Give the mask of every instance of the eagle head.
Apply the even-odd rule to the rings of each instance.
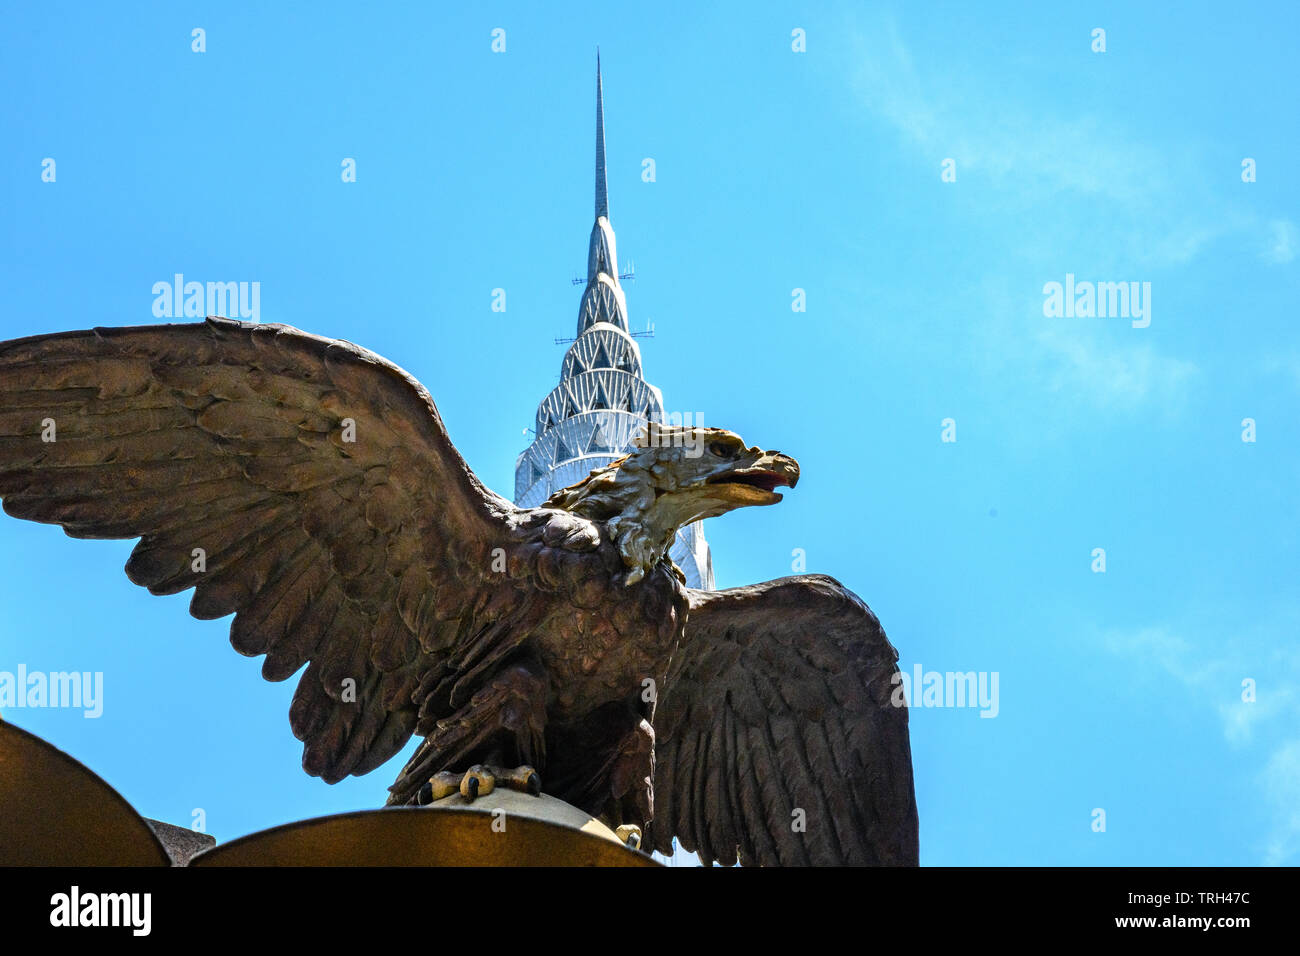
[[[542,507],[560,508],[607,525],[629,570],[625,583],[634,585],[665,556],[678,529],[687,524],[746,506],[776,504],[783,496],[774,490],[779,486],[795,487],[800,469],[793,457],[747,445],[739,435],[723,429],[673,426],[650,423],[635,441],[630,454],[590,473],[589,477],[552,495]]]

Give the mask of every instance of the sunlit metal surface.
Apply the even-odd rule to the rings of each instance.
[[[248,835],[194,856],[191,866],[660,866],[650,856],[625,847],[607,827],[571,805],[546,795],[538,797],[501,789],[468,804],[457,794],[428,807],[359,811],[301,821]],[[172,861],[146,821],[112,788],[81,763],[36,736],[0,720],[0,866],[170,866]]]
[[[0,721],[0,865],[31,866],[170,866],[170,857],[142,817],[115,790],[82,764],[45,741],[10,724]]]
[[[485,797],[466,807],[456,795],[429,807],[399,807],[341,814],[302,821],[240,838],[194,857],[190,866],[660,866],[651,857],[623,846],[609,830],[568,804],[550,797],[506,792]]]

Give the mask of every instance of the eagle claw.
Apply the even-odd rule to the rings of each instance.
[[[464,774],[444,770],[428,780],[418,791],[414,801],[417,805],[424,806],[459,792],[466,802],[488,795],[500,784],[510,789],[540,797],[541,789],[540,776],[536,770],[526,765],[511,770],[489,765],[473,765]]]

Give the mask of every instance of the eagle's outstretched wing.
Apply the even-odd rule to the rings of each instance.
[[[707,862],[750,865],[917,864],[918,832],[906,708],[892,705],[898,656],[869,607],[831,577],[806,575],[717,592],[691,591],[684,643],[673,661],[655,712],[654,818],[648,840],[659,852],[672,853],[672,838]]]
[[[528,634],[516,617],[529,603],[508,575],[488,575],[493,547],[508,544],[518,511],[479,483],[450,442],[428,392],[402,370],[362,348],[285,327],[211,319],[203,323],[80,331],[0,343],[0,496],[9,515],[61,525],[74,538],[141,538],[125,568],[131,580],[160,595],[195,588],[190,613],[204,620],[235,613],[230,641],[243,655],[265,655],[263,676],[284,681],[307,663],[290,710],[291,729],[304,743],[304,769],[331,782],[373,769],[398,751],[413,732],[428,733],[449,705],[469,699],[474,679]]]

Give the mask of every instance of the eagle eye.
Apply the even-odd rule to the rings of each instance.
[[[708,449],[711,455],[718,458],[725,459],[733,459],[738,453],[739,449],[734,444],[719,441],[715,441],[709,445]]]

